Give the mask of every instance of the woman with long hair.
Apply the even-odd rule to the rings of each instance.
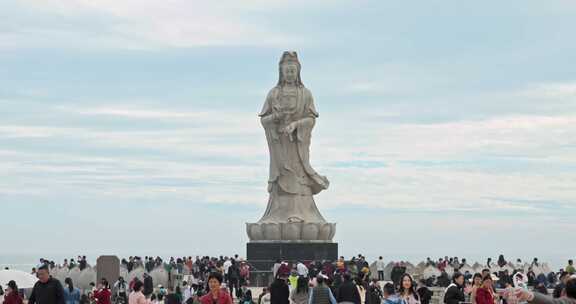
[[[303,276],[299,276],[297,280],[296,288],[291,291],[290,297],[291,303],[296,304],[306,304],[308,303],[309,295],[309,288],[308,279]]]
[[[404,300],[406,304],[420,304],[419,296],[416,291],[416,287],[413,279],[410,274],[405,273],[400,279],[399,296]]]
[[[472,288],[470,294],[470,301],[472,304],[476,304],[476,297],[477,291],[482,285],[482,276],[480,273],[476,273],[473,275],[472,284]]]
[[[111,293],[108,281],[104,278],[102,278],[100,283],[98,285],[98,289],[94,292],[93,297],[96,301],[97,304],[111,304],[111,297],[112,293]]]
[[[139,280],[135,280],[133,285],[133,289],[131,293],[129,294],[128,299],[128,304],[148,304],[149,302],[143,293],[143,282]]]
[[[23,300],[19,293],[18,287],[15,281],[11,280],[12,281],[9,281],[4,295],[4,299],[3,304],[23,304]]]
[[[476,296],[476,304],[495,304],[495,300],[493,288],[493,283],[492,278],[490,274],[488,274],[482,279],[482,283],[481,287],[477,289]]]
[[[64,281],[66,286],[64,289],[64,293],[65,303],[68,304],[79,304],[81,294],[79,289],[74,287],[72,279],[68,277]]]

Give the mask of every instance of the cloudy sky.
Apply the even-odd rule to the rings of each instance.
[[[452,255],[481,259],[503,253],[511,258],[539,256],[559,265],[576,254],[576,246],[569,240],[576,228],[576,39],[576,2],[568,0],[454,1],[284,1],[250,0],[237,1],[143,0],[4,0],[0,2],[0,224],[5,254],[194,254],[245,253],[245,222],[256,221],[263,213],[267,199],[268,149],[257,115],[267,92],[277,81],[277,62],[283,50],[297,50],[303,65],[302,80],[313,93],[320,115],[313,135],[312,164],[331,180],[331,188],[315,199],[326,218],[339,224],[336,236],[342,254],[384,255],[387,260]]]

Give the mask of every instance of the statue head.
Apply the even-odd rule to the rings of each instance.
[[[278,86],[284,86],[289,84],[299,86],[303,86],[300,75],[301,66],[297,56],[296,52],[285,51],[283,54],[279,63],[279,77]]]

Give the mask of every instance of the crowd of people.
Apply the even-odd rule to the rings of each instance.
[[[441,257],[436,262],[428,258],[424,266],[436,268],[442,273],[438,278],[416,278],[408,271],[406,262],[395,263],[391,271],[389,281],[385,281],[385,264],[381,256],[371,266],[363,255],[359,255],[348,260],[341,257],[336,261],[303,261],[289,262],[277,260],[271,270],[274,280],[257,297],[253,297],[250,285],[250,264],[236,255],[229,257],[197,257],[171,258],[165,262],[159,257],[130,257],[121,261],[121,265],[129,271],[142,267],[148,271],[162,267],[170,273],[186,274],[185,279],[166,286],[154,285],[153,279],[148,273],[144,273],[142,279],[135,277],[128,282],[122,276],[111,286],[106,278],[102,278],[97,284],[91,283],[89,289],[82,290],[75,286],[71,278],[66,278],[63,283],[51,276],[49,271],[55,268],[84,268],[89,267],[85,256],[67,260],[58,265],[51,261],[41,258],[41,264],[32,271],[39,279],[26,300],[28,304],[227,304],[235,303],[248,304],[302,304],[327,303],[380,304],[430,304],[434,294],[432,288],[443,287],[443,303],[448,304],[517,304],[523,302],[569,304],[576,304],[568,299],[573,299],[576,286],[575,268],[571,259],[565,268],[554,274],[557,278],[540,273],[537,277],[532,271],[532,267],[539,267],[538,260],[534,259],[526,273],[524,264],[519,260],[511,273],[506,269],[499,273],[493,271],[495,266],[511,265],[501,255],[493,266],[491,258],[487,260],[485,267],[480,273],[469,273],[465,259]],[[6,291],[0,290],[4,297],[3,304],[24,304],[23,299],[16,282],[10,281],[6,287]],[[446,279],[448,266],[454,270],[450,278]],[[551,298],[545,297],[549,289],[553,289]],[[561,299],[562,302],[546,302],[551,299]]]

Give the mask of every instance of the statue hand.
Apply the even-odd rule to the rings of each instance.
[[[291,135],[291,133],[297,128],[297,124],[296,122],[292,122],[289,124],[284,128],[283,128],[282,132],[287,135]]]

